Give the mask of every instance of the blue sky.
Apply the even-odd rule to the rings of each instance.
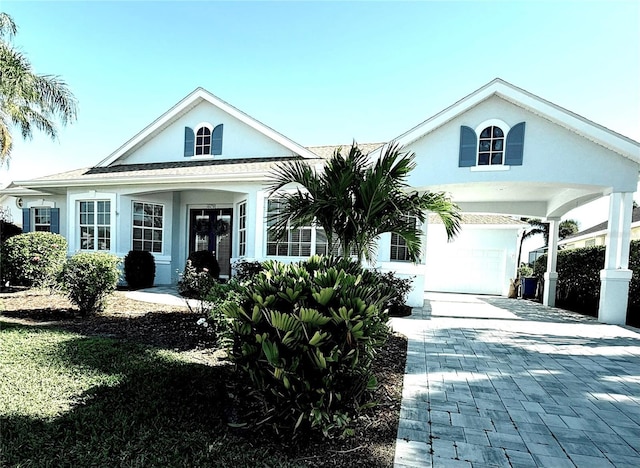
[[[0,169],[0,183],[4,183],[95,164],[108,155],[199,85],[304,146],[390,140],[461,98],[497,76],[624,135],[640,141],[640,1],[619,1],[333,2],[73,2],[0,0],[0,9],[12,15],[20,30],[13,43],[26,53],[38,73],[61,75],[79,100],[78,122],[61,130],[56,143],[42,136],[15,145],[11,162]]]

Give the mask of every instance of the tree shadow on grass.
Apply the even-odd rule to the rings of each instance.
[[[114,377],[76,394],[69,410],[52,419],[21,414],[5,415],[0,420],[0,466],[199,466],[242,465],[251,461],[256,452],[248,443],[236,437],[228,427],[225,412],[231,403],[229,395],[232,369],[230,365],[208,366],[184,361],[175,356],[139,345],[111,339],[78,337],[60,343],[49,357],[51,365],[69,372],[95,374]],[[245,448],[228,450],[228,444]]]
[[[185,351],[195,349],[211,349],[217,347],[216,336],[208,329],[197,325],[197,321],[202,315],[189,312],[151,312],[135,315],[96,315],[84,317],[80,317],[74,309],[44,309],[8,311],[1,312],[0,316],[18,320],[22,323],[35,325],[88,335],[125,339],[157,347],[179,351]]]

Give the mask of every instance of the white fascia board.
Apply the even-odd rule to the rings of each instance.
[[[189,108],[194,107],[201,101],[206,101],[232,116],[294,152],[305,158],[318,158],[315,154],[243,112],[199,87],[129,140],[109,156],[98,163],[95,167],[104,167],[108,166],[137,146]]]
[[[239,173],[211,175],[177,176],[160,176],[154,175],[138,177],[134,179],[130,177],[114,178],[107,179],[98,177],[91,178],[49,181],[26,181],[22,183],[31,187],[56,188],[57,187],[74,187],[91,186],[95,187],[110,186],[130,186],[156,184],[161,185],[167,184],[184,183],[188,184],[195,183],[230,182],[266,182],[268,179],[268,174],[264,172]]]
[[[484,86],[453,104],[415,127],[395,138],[391,141],[406,146],[417,140],[485,100],[495,95],[517,106],[525,109],[582,136],[635,162],[640,164],[640,143],[589,120],[500,79],[496,78]],[[384,146],[372,153],[372,157],[379,157]]]

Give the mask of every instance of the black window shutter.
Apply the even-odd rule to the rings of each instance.
[[[523,150],[524,144],[525,122],[521,122],[511,128],[507,136],[506,143],[504,165],[523,165]]]
[[[219,124],[214,128],[212,133],[211,150],[211,155],[222,155],[222,148],[223,128],[223,124]]]
[[[50,217],[51,215],[50,222],[51,220],[50,228],[50,232],[58,234],[60,233],[60,209],[58,208],[51,208],[50,211]]]
[[[477,155],[477,137],[475,131],[469,127],[465,126],[461,126],[460,135],[459,163],[459,167],[472,167],[476,165]]]
[[[28,208],[23,208],[22,211],[22,229],[24,233],[29,232],[31,231],[30,220],[31,222],[30,209]]]
[[[189,128],[190,127],[185,127],[184,150],[184,157],[190,157],[194,156],[195,135],[193,129]]]

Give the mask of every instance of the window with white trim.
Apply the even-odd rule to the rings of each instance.
[[[195,150],[195,155],[209,155],[211,152],[211,131],[207,126],[203,126],[198,129],[196,133]]]
[[[111,246],[111,202],[107,200],[94,200],[90,201],[79,201],[79,215],[80,249],[83,250],[106,251],[110,250]]]
[[[391,261],[401,261],[406,262],[411,261],[407,245],[405,239],[395,233],[391,233],[390,258]],[[404,218],[407,223],[413,223],[413,227],[417,227],[417,218],[413,217],[405,216]]]
[[[247,202],[243,200],[238,206],[238,226],[239,230],[238,241],[238,256],[242,257],[246,256],[247,236]]]
[[[480,132],[480,135],[478,147],[478,166],[489,165],[502,165],[504,152],[505,134],[501,128],[497,126],[488,126]]]
[[[51,230],[51,208],[47,207],[38,207],[33,209],[33,218],[34,216],[33,225],[33,231],[50,232]]]
[[[155,253],[161,253],[162,249],[164,218],[164,206],[160,204],[141,202],[133,202],[133,250],[143,251],[147,251]]]
[[[313,226],[309,226],[293,229],[288,229],[283,239],[279,239],[268,229],[274,222],[267,220],[266,251],[268,256],[280,256],[307,257],[313,254],[312,252],[319,254],[327,254],[328,248],[327,237],[322,228]],[[270,213],[280,210],[282,203],[282,199],[272,198],[267,200],[267,212]]]

